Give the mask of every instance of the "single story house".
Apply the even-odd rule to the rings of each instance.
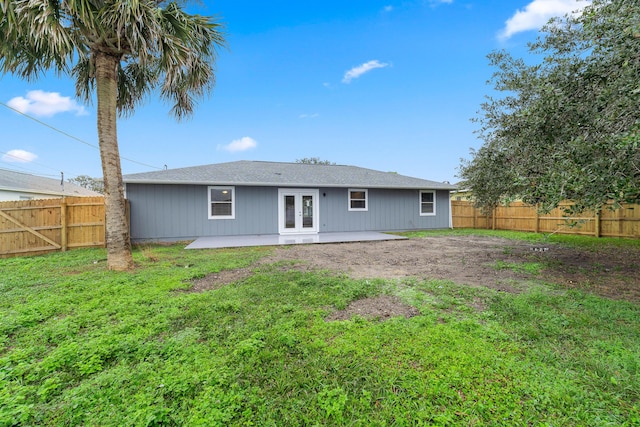
[[[451,227],[450,191],[456,189],[454,185],[352,166],[254,161],[238,161],[233,162],[124,175],[126,197],[130,203],[131,238],[133,242],[190,240],[205,236],[286,235],[360,231],[398,231],[424,229],[442,229]]]
[[[0,169],[0,201],[10,201],[59,198],[66,196],[77,196],[88,197],[101,196],[101,194],[72,183],[64,181],[60,179],[47,178],[10,170]]]

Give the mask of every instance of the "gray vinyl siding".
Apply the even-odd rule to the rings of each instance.
[[[419,190],[375,189],[368,189],[368,211],[348,211],[348,189],[343,188],[320,189],[320,232],[371,231],[394,231],[424,229],[441,229],[449,227],[449,191],[436,191],[436,215],[430,216],[420,216]]]
[[[126,187],[127,198],[130,203],[131,238],[134,242],[147,240],[164,241],[191,240],[201,236],[267,234],[278,234],[277,189],[269,187],[235,187],[235,219],[208,219],[208,186],[193,185],[168,185],[134,184],[129,183]]]
[[[208,185],[142,184],[126,183],[126,194],[130,203],[131,223],[131,237],[134,242],[147,241],[169,241],[192,240],[200,236],[270,234],[278,234],[278,187],[235,186],[235,219],[208,219]],[[394,231],[418,229],[449,228],[449,190],[436,190],[436,216],[420,216],[419,190],[368,189],[368,211],[348,211],[348,188],[320,188],[319,189],[319,232],[369,231]]]

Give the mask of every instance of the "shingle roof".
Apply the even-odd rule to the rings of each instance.
[[[258,161],[238,161],[232,162],[125,175],[124,183],[175,184],[224,185],[277,186],[322,187],[353,187],[376,188],[455,190],[456,186],[451,184],[410,177],[391,172],[384,172],[352,166],[270,162]]]
[[[30,193],[44,194],[54,196],[100,196],[100,194],[80,186],[67,182],[61,184],[61,180],[57,179],[47,178],[19,172],[2,169],[0,169],[0,190]]]

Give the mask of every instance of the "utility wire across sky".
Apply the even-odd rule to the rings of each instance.
[[[92,144],[66,132],[55,127],[18,110],[8,105],[3,102],[0,102],[0,106],[1,105],[37,123],[63,135],[71,139],[81,143],[95,149],[99,150],[99,146]],[[166,166],[160,167],[148,164],[135,160],[126,157],[120,156],[121,159],[136,164],[158,170],[162,170],[166,168]],[[48,166],[36,163],[41,166],[45,167],[49,169],[58,170]],[[1,153],[12,157],[17,158],[17,157],[7,153]]]

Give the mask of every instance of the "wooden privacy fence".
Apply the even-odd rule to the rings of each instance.
[[[101,247],[105,245],[105,218],[104,197],[69,197],[52,199],[0,202],[0,257],[7,257],[28,254],[37,254],[55,251],[64,251],[71,248],[90,247]]]
[[[528,231],[544,233],[554,233],[592,235],[598,237],[615,237],[640,238],[640,205],[623,205],[614,211],[607,205],[598,213],[591,212],[578,216],[569,217],[563,216],[563,208],[571,205],[568,203],[562,204],[548,214],[540,215],[535,207],[519,202],[514,202],[507,205],[498,207],[488,214],[483,213],[480,208],[474,208],[473,202],[465,201],[451,201],[453,228],[472,228],[506,230]]]

